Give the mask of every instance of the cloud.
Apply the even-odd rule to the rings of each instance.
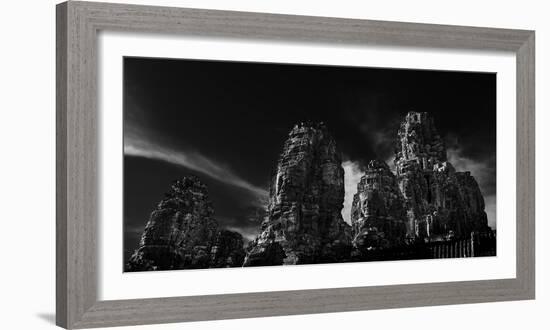
[[[485,203],[485,210],[487,214],[489,225],[496,230],[496,176],[495,157],[488,157],[482,160],[475,160],[463,155],[463,150],[459,148],[449,148],[447,152],[448,161],[454,166],[457,171],[469,171],[476,180],[484,197]]]
[[[185,167],[208,176],[216,180],[247,190],[262,201],[267,198],[268,194],[266,189],[254,185],[239,176],[226,166],[221,165],[197,152],[184,151],[175,149],[149,141],[138,139],[131,135],[125,136],[124,147],[124,154],[127,155],[141,157],[158,160]]]
[[[395,140],[396,132],[394,125],[378,126],[371,122],[365,122],[360,125],[360,128],[375,155],[376,158],[383,159],[393,157],[393,152],[395,144]]]
[[[394,155],[390,155],[385,161],[385,162],[388,166],[393,174],[395,175],[397,172],[397,170],[394,161],[395,156]]]
[[[125,221],[126,223],[124,229],[125,233],[133,234],[136,235],[141,236],[145,228],[145,224],[141,225],[135,225],[127,223],[127,221]]]
[[[252,241],[257,237],[260,232],[260,228],[258,227],[236,227],[228,226],[224,228],[231,231],[237,232],[243,236],[243,243],[245,247],[247,246],[248,242]]]
[[[496,229],[496,195],[491,195],[484,198],[485,202],[485,209],[488,219],[488,225],[494,229]]]
[[[448,148],[447,155],[448,160],[454,167],[458,171],[469,171],[478,183],[483,193],[489,195],[494,194],[496,186],[495,182],[496,178],[495,160],[493,156],[486,159],[480,160],[475,160],[464,155],[463,149],[457,148]]]
[[[353,197],[357,190],[357,186],[363,174],[360,164],[358,162],[350,161],[345,161],[341,164],[344,170],[344,186],[345,188],[344,205],[341,213],[345,221],[349,224],[351,224],[351,209],[353,201]]]
[[[243,210],[237,214],[231,215],[221,215],[215,216],[216,219],[221,228],[226,228],[226,229],[238,232],[242,235],[246,243],[256,238],[256,236],[261,232],[261,223],[263,222],[265,215],[265,208],[255,208],[250,207]]]

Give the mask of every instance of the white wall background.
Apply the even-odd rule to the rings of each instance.
[[[27,0],[4,2],[1,11],[0,132],[0,234],[0,302],[3,312],[0,318],[0,329],[50,329],[54,327],[55,295],[54,277],[55,253],[55,14],[54,4],[58,1]],[[267,0],[215,0],[109,1],[189,7],[387,20],[528,29],[536,30],[537,48],[537,213],[537,297],[535,301],[513,302],[313,315],[135,327],[146,329],[248,329],[315,328],[319,329],[372,328],[474,329],[483,328],[508,329],[548,329],[550,325],[548,314],[550,303],[549,273],[550,267],[550,238],[543,236],[550,228],[546,220],[550,216],[548,203],[549,193],[544,189],[549,177],[545,169],[550,157],[545,142],[550,140],[550,133],[545,124],[549,119],[550,94],[546,92],[550,87],[550,22],[545,1],[490,1],[468,0],[454,1],[400,0],[373,1]]]

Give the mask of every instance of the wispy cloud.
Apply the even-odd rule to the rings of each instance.
[[[360,164],[356,162],[352,161],[345,161],[341,164],[344,170],[344,182],[345,188],[344,205],[341,213],[345,221],[349,224],[351,224],[351,210],[353,201],[353,197],[357,191],[357,186],[363,174]]]
[[[227,226],[226,229],[228,230],[237,232],[243,236],[243,241],[245,247],[248,243],[256,238],[260,232],[260,228],[258,227],[251,227]]]
[[[250,192],[260,200],[265,200],[268,194],[267,190],[261,187],[256,186],[234,173],[229,167],[219,164],[197,152],[179,150],[163,145],[142,139],[138,139],[130,135],[125,137],[124,146],[124,154],[127,155],[154,159],[181,166],[208,176],[214,179],[246,190]]]

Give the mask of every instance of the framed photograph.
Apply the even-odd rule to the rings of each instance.
[[[65,329],[346,311],[530,299],[535,297],[534,146],[534,31],[297,16],[68,1],[57,6],[57,257],[56,322]]]

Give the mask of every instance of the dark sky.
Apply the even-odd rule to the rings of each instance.
[[[324,66],[138,58],[124,58],[124,192],[125,256],[135,248],[150,214],[173,180],[188,174],[196,174],[208,185],[217,220],[221,226],[240,231],[247,239],[255,236],[259,225],[251,215],[261,203],[287,134],[295,123],[308,120],[325,122],[336,140],[345,164],[347,185],[360,176],[359,167],[372,158],[388,160],[393,156],[393,144],[400,121],[408,111],[430,112],[440,133],[446,138],[449,159],[458,170],[469,170],[476,177],[485,197],[490,223],[494,227],[494,205],[496,184],[496,74],[483,73],[360,68],[356,67]],[[346,197],[353,195],[354,191],[346,191]]]

